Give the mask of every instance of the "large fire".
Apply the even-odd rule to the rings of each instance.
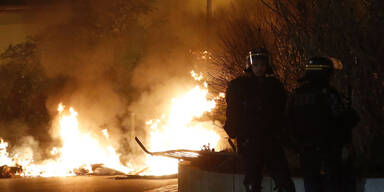
[[[58,112],[58,122],[57,131],[62,144],[60,147],[52,147],[51,154],[56,158],[43,161],[38,163],[34,162],[33,155],[25,155],[17,153],[10,155],[7,151],[8,143],[0,138],[0,166],[4,165],[11,166],[21,166],[23,169],[21,176],[41,176],[45,177],[60,176],[68,176],[75,175],[80,170],[86,173],[93,173],[92,165],[101,164],[105,167],[112,169],[124,174],[130,174],[139,172],[130,164],[120,162],[120,155],[110,143],[110,136],[107,129],[104,129],[97,134],[88,132],[82,129],[81,116],[71,107],[68,108],[60,103],[57,108]],[[151,120],[146,123],[150,130],[148,144],[151,151],[160,151],[174,149],[183,149],[200,150],[204,145],[216,148],[221,137],[214,130],[211,123],[196,121],[194,120],[199,117],[215,108],[215,101],[207,99],[208,90],[205,82],[202,86],[196,86],[181,96],[172,99],[172,103],[169,114],[165,114],[159,119]],[[161,175],[177,173],[178,161],[170,158],[151,156],[147,155],[145,163],[147,168],[139,174]],[[201,80],[202,76],[192,72],[192,76],[197,80]]]

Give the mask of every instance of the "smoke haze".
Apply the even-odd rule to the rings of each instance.
[[[82,1],[54,1],[37,5],[24,14],[26,22],[33,23],[35,34],[32,38],[36,45],[38,58],[43,70],[44,78],[54,81],[43,91],[45,106],[50,118],[48,127],[42,128],[35,128],[28,125],[22,120],[1,123],[0,136],[15,143],[15,146],[27,146],[26,142],[32,145],[27,149],[35,151],[37,155],[47,155],[47,149],[59,143],[57,139],[57,106],[61,102],[68,107],[71,106],[80,113],[78,117],[83,130],[100,135],[101,130],[107,128],[111,135],[114,146],[120,149],[123,160],[132,159],[134,152],[140,152],[133,139],[135,135],[145,138],[144,122],[152,118],[156,118],[169,109],[170,99],[178,95],[194,85],[189,73],[194,67],[195,63],[191,51],[204,49],[207,45],[207,36],[205,12],[206,5],[204,1],[183,1],[173,0],[157,1],[139,0],[131,1],[117,0],[113,1],[99,0],[84,0]],[[217,8],[225,5],[219,3]],[[136,117],[133,125],[132,117]]]

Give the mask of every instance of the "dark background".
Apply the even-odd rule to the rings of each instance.
[[[41,4],[49,2],[49,0],[1,0],[0,2],[0,6],[19,6],[30,5],[34,5]]]

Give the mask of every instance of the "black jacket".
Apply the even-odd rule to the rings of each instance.
[[[340,146],[346,143],[350,142],[351,134],[351,129],[358,123],[359,119],[356,112],[352,108],[348,108],[344,103],[337,91],[327,83],[321,84],[311,83],[307,82],[295,90],[292,95],[288,100],[286,112],[287,126],[299,145],[304,146],[308,145],[327,146]]]
[[[252,76],[242,76],[229,82],[226,94],[227,109],[226,112],[226,122],[224,128],[228,135],[232,138],[258,138],[263,139],[280,134],[281,128],[281,124],[283,116],[286,99],[286,93],[281,83],[275,77],[267,77],[263,78]]]

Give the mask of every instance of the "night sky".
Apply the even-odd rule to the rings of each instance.
[[[13,7],[24,6],[28,5],[27,0],[0,0],[0,51],[2,51],[11,44],[15,44],[20,42],[24,40],[27,35],[29,35],[27,26],[28,27],[25,23],[22,17],[21,12],[17,11],[2,11],[2,8]]]
[[[0,6],[4,6],[15,5],[24,5],[26,4],[26,0],[1,0],[0,2]]]
[[[0,6],[17,6],[30,5],[34,5],[44,3],[49,1],[51,0],[0,0]]]

